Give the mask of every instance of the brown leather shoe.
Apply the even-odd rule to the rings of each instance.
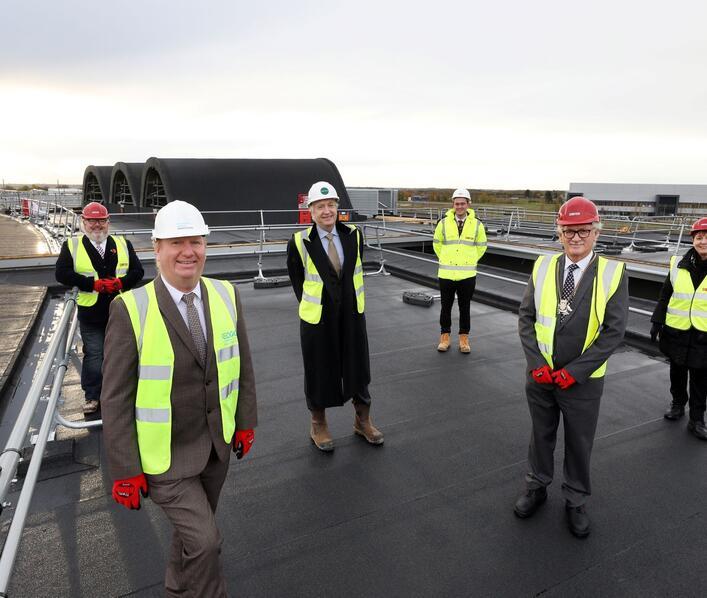
[[[440,341],[437,348],[438,352],[445,352],[449,349],[450,343],[450,333],[442,333],[440,337]]]
[[[459,348],[460,352],[466,354],[470,353],[469,334],[459,334]]]
[[[373,424],[370,417],[370,406],[365,404],[354,404],[355,412],[354,433],[364,438],[369,444],[380,445],[384,443],[384,435]]]
[[[323,410],[313,411],[310,432],[310,437],[312,441],[319,450],[326,452],[330,452],[334,450],[334,442],[329,432],[325,416],[325,411]]]

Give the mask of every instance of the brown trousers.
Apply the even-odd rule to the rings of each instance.
[[[216,525],[215,514],[219,496],[228,471],[228,461],[222,463],[212,449],[207,466],[198,476],[173,481],[157,482],[149,480],[148,485],[151,499],[162,508],[174,528],[165,578],[166,596],[171,597],[207,597],[219,598],[227,596],[220,558],[222,538]]]

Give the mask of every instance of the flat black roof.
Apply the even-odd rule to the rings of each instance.
[[[471,355],[437,353],[438,304],[429,309],[402,304],[401,293],[416,285],[391,276],[366,278],[367,316],[372,364],[373,419],[386,435],[385,446],[373,448],[352,434],[353,410],[349,404],[328,414],[337,449],[330,456],[317,451],[308,439],[308,415],[303,397],[297,307],[291,288],[255,290],[251,283],[240,285],[255,363],[260,421],[253,450],[243,462],[232,460],[217,515],[224,541],[222,557],[230,594],[251,597],[296,596],[703,596],[707,446],[685,432],[685,422],[670,423],[660,417],[669,400],[667,363],[629,348],[622,348],[610,361],[593,458],[593,495],[587,507],[594,525],[589,539],[577,540],[567,532],[561,495],[562,431],[558,438],[556,478],[546,506],[528,521],[514,517],[511,505],[523,487],[530,423],[523,387],[525,365],[514,314],[474,302],[472,308]],[[114,505],[98,432],[77,444],[73,466],[55,470],[48,466],[37,489],[10,588],[10,596],[161,596],[170,527],[161,510],[148,500],[138,513]]]

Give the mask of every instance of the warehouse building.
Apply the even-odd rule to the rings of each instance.
[[[578,183],[571,183],[567,197],[584,196],[597,203],[601,213],[614,215],[633,216],[673,216],[700,217],[707,214],[707,185],[659,184]]]

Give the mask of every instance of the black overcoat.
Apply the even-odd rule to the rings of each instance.
[[[677,365],[695,369],[707,369],[707,332],[699,331],[692,327],[687,330],[679,330],[665,325],[668,304],[673,292],[669,273],[665,280],[655,309],[652,316],[651,321],[655,323],[664,324],[660,335],[659,348],[669,359]],[[695,289],[701,284],[707,275],[707,261],[700,259],[695,249],[691,248],[678,263],[678,267],[686,270],[690,273]]]
[[[356,300],[353,282],[353,273],[356,261],[357,237],[362,241],[358,244],[362,259],[363,245],[360,231],[338,222],[337,229],[343,249],[344,261],[340,279],[336,274],[324,250],[316,224],[312,225],[309,235],[305,232],[303,242],[323,281],[322,318],[316,326],[300,320],[301,345],[304,364],[304,391],[309,409],[322,409],[341,405],[353,397],[368,399],[368,385],[370,381],[370,367],[365,315],[357,313]],[[287,267],[297,301],[301,300],[304,278],[304,267],[293,237],[288,243]]]

